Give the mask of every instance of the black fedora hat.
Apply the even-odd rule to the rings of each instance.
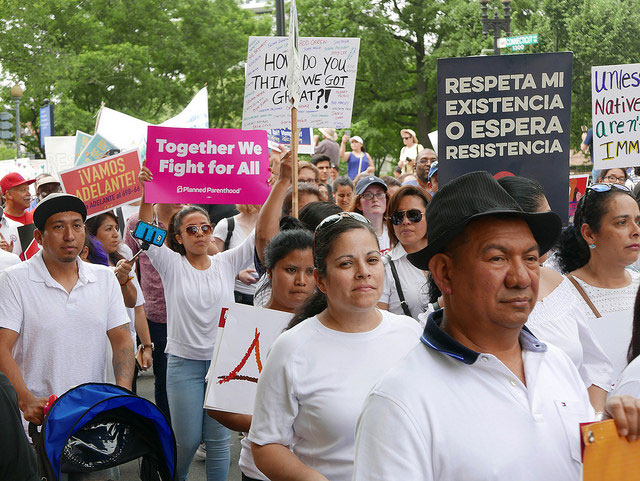
[[[553,212],[535,213],[525,213],[519,205],[499,184],[487,171],[467,173],[449,182],[438,191],[428,205],[426,215],[428,245],[421,250],[408,255],[409,262],[420,269],[427,270],[430,259],[436,254],[444,251],[447,246],[468,224],[477,219],[488,216],[513,216],[525,220],[529,226],[534,238],[538,244],[541,255],[548,251],[555,243],[561,231],[561,221],[558,215]]]

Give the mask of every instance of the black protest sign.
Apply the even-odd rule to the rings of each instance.
[[[566,224],[569,186],[569,144],[570,126],[572,53],[537,54],[438,59],[438,137],[439,183],[443,184],[467,172],[487,170],[497,178],[507,175],[517,175],[537,179],[543,186],[552,209],[559,214]]]

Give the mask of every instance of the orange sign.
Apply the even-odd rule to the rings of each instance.
[[[60,173],[61,184],[64,192],[75,195],[82,199],[87,207],[88,216],[92,216],[115,208],[121,205],[127,204],[141,198],[142,194],[141,186],[138,182],[138,176],[141,167],[137,150],[132,150],[64,171]]]

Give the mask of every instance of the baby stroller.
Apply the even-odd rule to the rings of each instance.
[[[120,465],[135,459],[141,458],[140,480],[145,481],[175,481],[176,447],[173,432],[164,414],[151,402],[135,395],[128,390],[112,384],[88,383],[71,389],[59,397],[52,405],[39,432],[35,425],[29,424],[29,433],[36,448],[40,478],[44,481],[59,481],[62,473],[94,472]]]

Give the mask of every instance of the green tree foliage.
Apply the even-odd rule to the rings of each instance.
[[[20,80],[26,87],[21,107],[21,121],[37,127],[39,108],[47,97],[56,104],[56,135],[72,134],[78,129],[93,133],[96,113],[101,103],[151,122],[160,122],[177,113],[206,82],[209,87],[209,108],[212,127],[239,127],[241,123],[247,36],[272,34],[272,15],[257,16],[239,8],[234,0],[39,0],[31,2],[3,0],[0,5],[0,63],[4,82]],[[492,32],[483,40],[479,1],[469,0],[298,0],[300,33],[304,36],[359,37],[361,42],[351,133],[364,137],[366,150],[374,157],[378,173],[385,158],[396,158],[402,145],[399,129],[414,128],[422,144],[430,147],[427,134],[437,128],[437,58],[477,55],[493,46]],[[540,44],[526,47],[525,52],[573,51],[572,146],[579,146],[581,125],[590,125],[591,93],[590,66],[637,62],[640,40],[640,0],[513,0],[511,35],[539,33]],[[38,152],[38,136],[26,138],[30,152]],[[503,13],[500,0],[490,0],[489,9]],[[10,107],[8,89],[1,89],[0,100]]]
[[[0,5],[0,62],[5,80],[18,80],[26,86],[21,106],[21,121],[35,127],[36,135],[24,139],[30,152],[40,153],[37,132],[39,109],[45,98],[55,102],[56,135],[72,135],[78,130],[93,132],[96,113],[103,102],[109,107],[151,122],[160,122],[180,111],[195,93],[207,83],[210,87],[210,118],[213,126],[240,126],[242,107],[243,77],[242,61],[246,56],[247,39],[250,34],[268,34],[270,26],[269,19],[258,19],[250,12],[240,9],[234,0],[87,0],[80,2],[73,0],[42,0],[27,3],[16,0],[4,0]],[[9,94],[3,90],[1,97],[8,104]]]

